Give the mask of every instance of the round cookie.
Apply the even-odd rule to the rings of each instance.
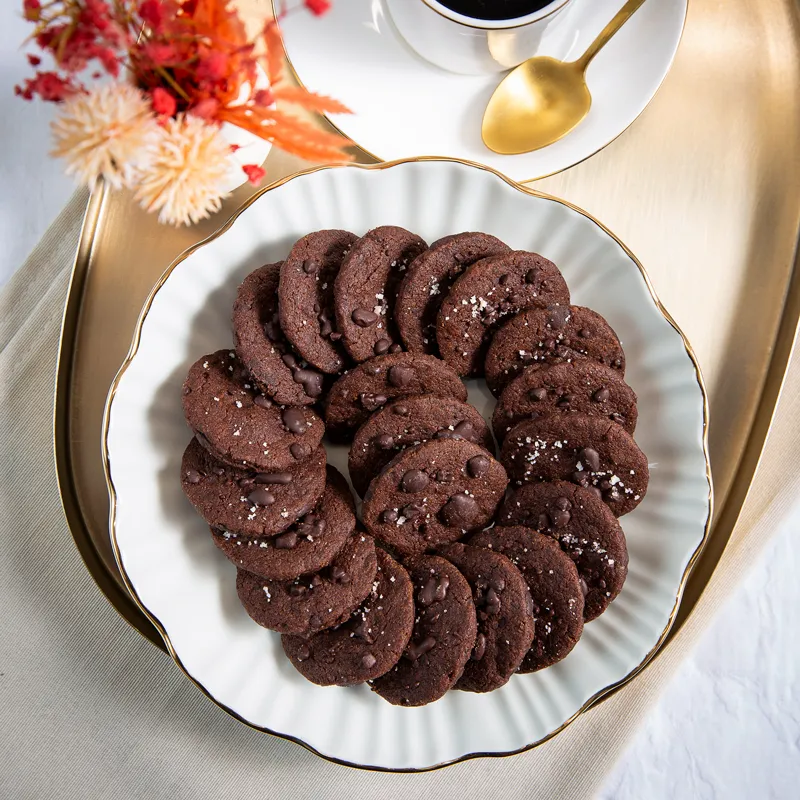
[[[481,445],[493,455],[495,451],[494,441],[485,421],[474,407],[453,398],[442,398],[431,395],[417,395],[398,400],[372,414],[357,431],[350,449],[348,464],[351,481],[357,493],[363,497],[371,481],[398,452],[406,448],[434,438],[464,439]]]
[[[241,569],[237,570],[236,588],[240,601],[253,620],[264,627],[283,633],[306,636],[334,626],[346,619],[371,591],[377,568],[376,549],[372,538],[356,530],[350,537],[330,565],[315,573],[304,575],[291,581],[276,581],[265,579]]]
[[[467,390],[461,380],[445,362],[430,356],[420,354],[396,353],[377,357],[357,366],[338,379],[331,388],[325,402],[325,417],[329,435],[342,439],[351,436],[360,425],[364,423],[371,413],[381,408],[394,398],[428,393],[441,397],[452,397],[461,401],[467,401]]]
[[[418,236],[398,226],[382,226],[369,231],[354,244],[343,261],[335,281],[334,292],[337,329],[342,333],[344,347],[355,361],[362,362],[376,355],[402,349],[394,320],[393,313],[398,286],[408,266],[428,245]]]
[[[276,580],[291,580],[303,574],[317,571],[331,562],[355,528],[356,520],[353,499],[346,481],[338,471],[328,465],[325,490],[316,507],[277,537],[246,537],[220,529],[211,528],[214,542],[225,555],[235,565],[261,577]]]
[[[193,438],[183,455],[181,470],[181,482],[184,493],[200,514],[211,526],[247,537],[270,537],[279,534],[313,509],[325,488],[326,452],[321,446],[304,461],[296,463],[285,471],[274,473],[263,473],[231,467],[217,460]]]
[[[294,355],[279,325],[278,292],[280,270],[283,262],[265,265],[247,276],[239,288],[233,310],[232,321],[236,353],[262,392],[279,404],[296,406],[311,405],[322,394],[324,386],[322,374],[308,366],[305,362]]]
[[[455,685],[456,689],[484,693],[503,686],[518,669],[533,642],[535,626],[529,589],[521,573],[505,555],[482,548],[456,543],[440,549],[441,555],[453,563],[469,582],[477,612],[478,630],[474,649],[461,677]]]
[[[595,492],[563,481],[526,484],[505,499],[497,515],[498,524],[502,526],[525,526],[552,537],[560,543],[562,550],[575,562],[584,595],[584,621],[588,622],[602,614],[619,593],[627,576],[628,554],[624,533],[617,520]]]
[[[566,480],[594,490],[609,506],[614,515],[619,517],[633,510],[645,495],[649,479],[648,460],[630,435],[619,425],[606,419],[578,414],[568,416],[558,415],[523,421],[509,432],[502,446],[500,459],[512,480],[518,483],[541,481]]]
[[[553,304],[569,305],[570,297],[566,283],[555,264],[537,254],[521,251],[511,251],[504,254],[483,259],[475,263],[456,279],[440,308],[437,318],[436,333],[440,354],[460,376],[482,376],[484,369],[484,360],[491,338],[504,318],[532,306],[545,306]]]
[[[304,236],[295,243],[281,269],[279,284],[279,321],[285,337],[305,360],[324,373],[339,374],[347,365],[347,355],[341,343],[341,333],[336,329],[334,306],[334,282],[344,257],[357,238],[353,233],[340,230],[323,230]]]
[[[497,396],[521,370],[573,361],[582,358],[590,359],[613,369],[622,377],[625,371],[625,356],[617,335],[603,317],[590,309],[578,306],[553,305],[545,309],[528,309],[507,322],[494,336],[486,355],[485,366],[486,381],[491,391]]]
[[[414,555],[461,538],[466,532],[478,529],[490,522],[504,494],[507,484],[507,477],[501,465],[480,446],[466,440],[436,439],[409,448],[397,455],[370,484],[362,506],[362,518],[365,526],[375,537],[406,555]]]
[[[238,467],[247,467],[265,471],[286,469],[306,457],[320,445],[324,431],[324,423],[311,409],[300,407],[280,408],[257,390],[243,365],[232,351],[221,350],[197,360],[190,369],[183,386],[183,407],[185,418],[201,444],[220,460]]]
[[[495,436],[501,442],[510,429],[523,420],[555,414],[569,415],[578,413],[605,418],[619,424],[630,434],[634,433],[638,417],[636,395],[617,371],[585,358],[580,358],[573,361],[534,369],[525,369],[504,388],[493,413],[492,423]]]
[[[421,706],[433,702],[443,696],[459,679],[475,645],[477,630],[476,614],[469,583],[453,564],[438,556],[422,556],[409,560],[406,565],[413,584],[417,614],[410,642],[402,658],[386,674],[372,682],[372,690],[392,704],[403,706]]]
[[[497,527],[480,532],[471,538],[470,545],[489,549],[504,555],[519,569],[529,588],[536,625],[536,633],[531,648],[523,659],[518,673],[531,673],[551,665],[565,658],[577,643],[583,631],[583,596],[579,577],[574,563],[561,550],[557,542],[528,528],[516,527]]]
[[[394,310],[395,322],[408,352],[438,355],[439,351],[436,341],[436,319],[442,302],[456,278],[470,265],[481,259],[507,252],[510,248],[494,236],[478,232],[467,232],[441,238],[413,261],[399,287]]]
[[[377,573],[370,593],[347,621],[336,627],[318,633],[308,638],[297,636],[283,635],[281,640],[284,651],[294,666],[305,678],[318,685],[353,685],[377,678],[389,671],[400,659],[411,637],[415,613],[412,584],[406,570],[383,550],[377,549]]]

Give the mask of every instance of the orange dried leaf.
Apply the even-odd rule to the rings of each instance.
[[[273,92],[275,98],[296,104],[306,109],[320,113],[348,114],[352,113],[350,109],[340,102],[332,98],[313,92],[301,87],[282,86],[276,88]]]
[[[275,92],[275,85],[280,82],[283,74],[284,58],[283,44],[278,24],[273,20],[269,20],[264,27],[264,37],[266,48],[267,73],[269,78],[269,81]]]

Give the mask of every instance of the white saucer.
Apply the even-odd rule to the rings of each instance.
[[[563,170],[595,154],[618,136],[640,115],[657,91],[672,64],[683,30],[688,0],[651,0],[643,5],[589,66],[586,79],[594,101],[590,113],[581,125],[562,140],[540,151],[516,156],[496,155],[483,144],[480,133],[483,110],[501,76],[465,76],[447,72],[422,59],[401,39],[392,22],[384,0],[338,0],[322,18],[306,14],[289,15],[281,25],[288,58],[300,81],[312,90],[337,98],[355,113],[335,116],[331,122],[363,149],[382,161],[425,155],[455,157],[487,164],[518,181],[530,180]],[[569,60],[579,57],[623,4],[623,0],[576,0],[564,13],[563,23],[545,36],[538,54]]]

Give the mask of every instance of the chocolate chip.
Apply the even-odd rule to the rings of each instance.
[[[391,524],[396,522],[399,516],[397,511],[393,509],[386,509],[381,514],[381,522],[387,524]]]
[[[619,357],[612,362],[612,367],[617,368],[621,368],[622,366],[622,361]]]
[[[547,397],[547,391],[544,387],[540,387],[534,389],[529,392],[529,396],[531,400],[535,402],[539,402],[543,400]]]
[[[258,473],[253,479],[256,484],[273,484],[286,485],[292,482],[292,475],[287,472],[283,473]]]
[[[483,455],[478,455],[469,459],[467,463],[467,473],[474,478],[480,478],[487,474],[490,468],[491,463],[488,457]]]
[[[583,577],[579,577],[580,584],[580,588],[582,593],[585,598],[588,593],[588,587]]]
[[[617,502],[620,498],[620,494],[615,485],[603,492],[603,499],[607,502]]]
[[[191,469],[185,473],[185,479],[187,483],[192,484],[196,484],[200,482],[202,478],[201,474],[195,470]]]
[[[367,669],[373,668],[377,662],[376,658],[372,653],[367,653],[362,656],[361,661],[363,666]]]
[[[322,619],[318,614],[312,614],[309,619],[309,623],[312,628],[317,629],[322,626]]]
[[[590,479],[588,473],[584,471],[577,471],[572,473],[571,480],[575,483],[583,487],[588,487],[590,483]]]
[[[348,584],[351,580],[351,576],[344,569],[337,565],[334,565],[331,569],[331,577],[334,582],[338,584]]]
[[[600,490],[596,487],[592,486],[588,486],[590,487],[587,487],[597,498],[602,500],[602,494]]]
[[[353,635],[371,644],[374,642],[374,638],[371,634],[370,626],[365,617],[352,629]]]
[[[391,345],[389,349],[389,353],[391,354],[395,354],[401,352],[402,352],[402,347],[400,344],[396,343]]]
[[[386,338],[381,338],[373,345],[373,350],[376,355],[382,355],[386,353],[389,349],[392,343],[390,339]]]
[[[287,353],[283,355],[282,354],[281,358],[284,364],[289,368],[293,370],[299,368],[299,364],[295,356],[291,354]]]
[[[592,400],[599,403],[605,402],[609,399],[610,395],[610,391],[606,387],[602,387],[595,392],[592,396]]]
[[[323,583],[322,579],[319,574],[315,574],[311,579],[310,583],[312,588],[315,588],[319,586]]]
[[[572,508],[572,504],[568,498],[563,496],[556,499],[553,504],[557,509],[564,510],[568,510]]]
[[[359,396],[359,402],[364,409],[371,412],[376,410],[386,404],[388,400],[387,396],[371,393],[361,393]]]
[[[267,506],[272,504],[276,501],[274,495],[265,488],[259,488],[252,491],[246,498],[254,505],[261,506]]]
[[[408,407],[402,404],[395,404],[392,408],[393,413],[402,416],[408,416],[409,412]]]
[[[257,406],[265,409],[273,407],[273,402],[268,398],[263,395],[259,394],[254,397],[253,400],[254,404]]]
[[[290,407],[283,410],[282,415],[282,422],[289,432],[298,435],[304,433],[310,427],[310,423],[306,419],[305,414],[302,409]]]
[[[549,309],[548,321],[548,325],[550,328],[558,330],[563,328],[566,324],[570,316],[570,308],[567,306],[554,306]]]
[[[311,447],[304,443],[295,443],[290,446],[290,453],[295,460],[301,460],[311,454]]]
[[[403,492],[410,493],[422,492],[427,486],[429,482],[429,477],[423,470],[413,469],[406,472],[402,477],[400,483],[400,487]]]
[[[329,337],[330,341],[335,342],[337,342],[342,339],[343,334],[342,333],[337,331],[332,331]]]
[[[294,372],[293,377],[294,381],[303,385],[304,391],[308,397],[317,397],[321,395],[323,390],[323,378],[321,374],[315,371],[308,369],[299,369]]]
[[[569,524],[571,517],[570,511],[565,510],[559,510],[552,514],[553,524],[555,528],[562,528]]]
[[[307,274],[313,274],[317,272],[320,266],[314,261],[310,259],[305,259],[302,266],[304,272]]]
[[[363,365],[363,370],[366,375],[371,376],[376,376],[380,373],[381,369],[379,365],[372,363],[367,363]]]
[[[396,365],[390,368],[387,377],[389,384],[397,388],[404,388],[410,384],[415,378],[415,372],[411,367],[400,365]]]
[[[600,458],[598,452],[591,448],[582,448],[578,455],[578,459],[583,463],[589,467],[591,471],[595,472],[600,469]]]
[[[501,577],[497,577],[490,579],[489,584],[496,592],[500,592],[504,590],[505,586],[505,580]]]
[[[300,584],[294,584],[289,587],[289,595],[293,597],[297,597],[301,596],[305,594],[307,590],[307,586]]]
[[[413,503],[405,506],[401,509],[400,514],[408,520],[413,520],[417,519],[425,513],[424,507],[417,503]]]
[[[546,530],[550,527],[551,523],[550,517],[545,513],[541,513],[538,518],[537,525],[537,530],[541,532]]]
[[[442,520],[447,526],[466,529],[473,525],[480,511],[477,501],[471,496],[464,494],[458,494],[451,497],[448,501],[441,509],[439,514]]]
[[[573,396],[568,394],[563,394],[559,399],[556,404],[558,408],[565,409],[569,409],[574,398]]]
[[[446,597],[450,582],[449,577],[445,574],[439,575],[434,597],[436,601],[442,602]]]
[[[590,338],[592,334],[590,330],[586,328],[582,328],[579,332],[579,336],[582,338]]]
[[[294,549],[298,543],[299,538],[297,532],[293,531],[289,531],[276,537],[274,540],[274,545],[276,549]]]
[[[476,642],[471,655],[471,659],[475,661],[479,661],[484,657],[486,649],[486,636],[482,633],[477,633]]]
[[[222,477],[225,473],[225,469],[222,467],[216,467],[212,470],[215,475]]]
[[[351,318],[354,323],[360,327],[365,328],[374,325],[379,320],[379,315],[366,308],[357,308],[351,313]]]
[[[417,599],[419,604],[424,607],[430,606],[436,599],[437,588],[439,583],[437,576],[433,575],[427,579],[427,580],[419,592]]]
[[[378,436],[373,439],[374,444],[381,450],[386,450],[391,449],[394,443],[394,440],[392,436],[388,434],[383,434]]]
[[[620,414],[615,412],[610,415],[611,420],[618,424],[623,425],[626,421],[624,416]]]
[[[448,484],[454,482],[454,475],[448,470],[443,468],[436,471],[433,476],[435,480],[439,483],[444,484]]]
[[[333,331],[333,326],[325,311],[322,311],[317,317],[320,327],[320,335],[325,338],[328,338]]]
[[[487,614],[492,615],[499,613],[501,606],[501,600],[494,588],[489,588],[486,593],[485,596],[484,608]]]
[[[403,655],[410,660],[415,661],[431,650],[436,646],[436,638],[429,636],[418,643],[410,643]]]
[[[310,657],[311,653],[309,647],[303,643],[298,646],[296,653],[297,660],[301,662],[306,660]]]
[[[504,286],[508,283],[509,278],[509,274],[504,274],[499,277],[498,281],[499,285]]]

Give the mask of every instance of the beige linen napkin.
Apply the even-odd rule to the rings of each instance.
[[[795,359],[759,477],[721,563],[690,620],[652,666],[610,700],[586,714],[549,743],[526,754],[503,759],[479,759],[427,774],[398,775],[354,770],[325,762],[298,746],[248,729],[208,701],[163,654],[127,625],[108,604],[88,574],[71,539],[60,506],[53,465],[52,420],[54,374],[61,315],[86,197],[77,193],[0,296],[0,497],[3,533],[0,568],[0,798],[102,798],[242,798],[351,800],[362,797],[465,799],[549,797],[570,800],[593,796],[667,681],[778,526],[776,522],[795,498],[797,479],[781,467],[783,454],[799,452],[800,367]]]

